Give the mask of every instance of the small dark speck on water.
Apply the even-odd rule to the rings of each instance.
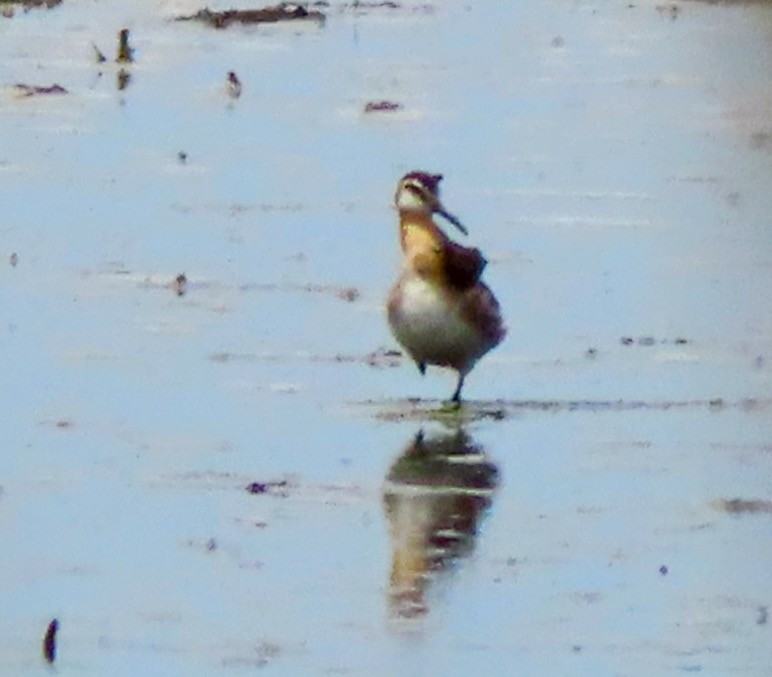
[[[352,287],[342,289],[338,294],[338,297],[343,300],[350,302],[356,301],[360,296],[360,292],[356,288]]]
[[[216,538],[211,538],[206,542],[205,547],[208,552],[214,552],[217,548],[217,543],[215,539]]]
[[[263,482],[253,482],[246,486],[246,490],[252,494],[260,494],[273,493],[271,489],[285,489],[288,485],[287,480],[279,480],[281,481]],[[284,495],[280,492],[281,495]]]
[[[565,46],[565,40],[562,36],[558,35],[553,38],[551,42],[551,46],[555,48],[561,48]]]
[[[97,63],[103,63],[107,61],[106,57],[98,47],[96,44],[92,43],[93,50],[95,59]]]
[[[735,515],[746,514],[755,514],[772,513],[772,501],[764,499],[750,499],[735,498],[731,499],[722,499],[717,502],[717,507],[727,513]]]
[[[634,339],[630,337],[621,337],[620,340],[621,344],[624,345],[628,346],[633,344],[634,343]]]
[[[16,267],[18,263],[18,254],[14,251],[10,256],[9,258],[9,262],[12,267]]]
[[[646,346],[652,346],[654,345],[656,341],[655,341],[654,337],[648,336],[643,336],[645,337],[640,337],[638,340],[639,345]]]
[[[234,71],[227,72],[226,89],[227,94],[232,98],[239,98],[242,92],[242,85],[238,77]]]
[[[50,663],[53,663],[56,657],[56,636],[59,625],[58,619],[53,619],[49,624],[46,631],[43,643],[43,652],[45,660]]]
[[[759,606],[757,611],[756,624],[759,625],[766,625],[768,621],[768,606]]]
[[[597,349],[593,347],[589,348],[585,351],[585,357],[588,359],[595,359],[597,356]]]
[[[186,293],[188,280],[183,272],[177,276],[172,284],[173,289],[178,296],[182,296]]]
[[[178,161],[182,164],[186,164],[188,157],[187,152],[186,152],[182,150],[178,152],[177,157]]]
[[[116,82],[118,90],[121,91],[125,90],[131,82],[131,74],[126,68],[121,68],[118,72],[116,78]]]
[[[668,567],[667,566],[663,564],[659,569],[659,573],[663,576],[667,575],[669,571]]]

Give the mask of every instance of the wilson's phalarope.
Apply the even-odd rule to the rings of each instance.
[[[459,403],[465,377],[483,355],[500,343],[506,334],[497,300],[480,278],[487,262],[478,248],[468,248],[453,242],[433,220],[433,214],[440,214],[466,235],[466,230],[456,217],[446,211],[439,198],[439,186],[442,176],[415,170],[405,175],[396,186],[395,203],[399,213],[401,247],[404,254],[402,270],[388,297],[388,320],[394,336],[416,363],[422,375],[429,364],[452,368],[458,372],[458,383],[451,400]]]

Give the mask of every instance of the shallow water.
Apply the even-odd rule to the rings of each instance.
[[[202,8],[193,2],[70,2],[0,19],[0,247],[3,454],[0,458],[0,674],[30,674],[47,670],[40,647],[49,620],[59,618],[57,672],[97,674],[206,674],[264,668],[283,674],[767,674],[772,657],[768,635],[772,426],[772,231],[771,6],[767,3],[407,2],[399,8],[330,5],[326,21],[215,29],[170,19]],[[421,379],[413,365],[386,353],[396,347],[383,318],[383,300],[399,263],[391,195],[399,175],[418,167],[445,173],[444,199],[491,261],[485,275],[501,302],[511,334],[467,379],[468,404],[459,415],[442,406],[455,380],[437,369]],[[127,86],[118,90],[119,65],[95,63],[92,43],[111,59],[124,26],[136,53]],[[21,97],[14,84],[64,87],[68,94]],[[223,92],[230,69],[244,85],[238,100]],[[364,113],[367,102],[400,103],[397,111]],[[180,272],[188,278],[184,296],[172,288]]]

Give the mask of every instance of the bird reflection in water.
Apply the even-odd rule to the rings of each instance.
[[[481,522],[490,507],[498,478],[498,469],[463,430],[428,437],[421,430],[389,470],[384,486],[383,497],[392,545],[392,564],[390,578],[390,608],[393,616],[405,618],[420,616],[428,612],[427,592],[430,585],[442,572],[451,570],[459,559],[469,555],[473,550]]]

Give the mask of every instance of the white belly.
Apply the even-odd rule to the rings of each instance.
[[[389,323],[396,338],[417,362],[448,366],[467,372],[484,351],[482,339],[478,332],[460,317],[457,306],[438,288],[417,277],[410,277],[401,281],[399,303],[389,305]]]

